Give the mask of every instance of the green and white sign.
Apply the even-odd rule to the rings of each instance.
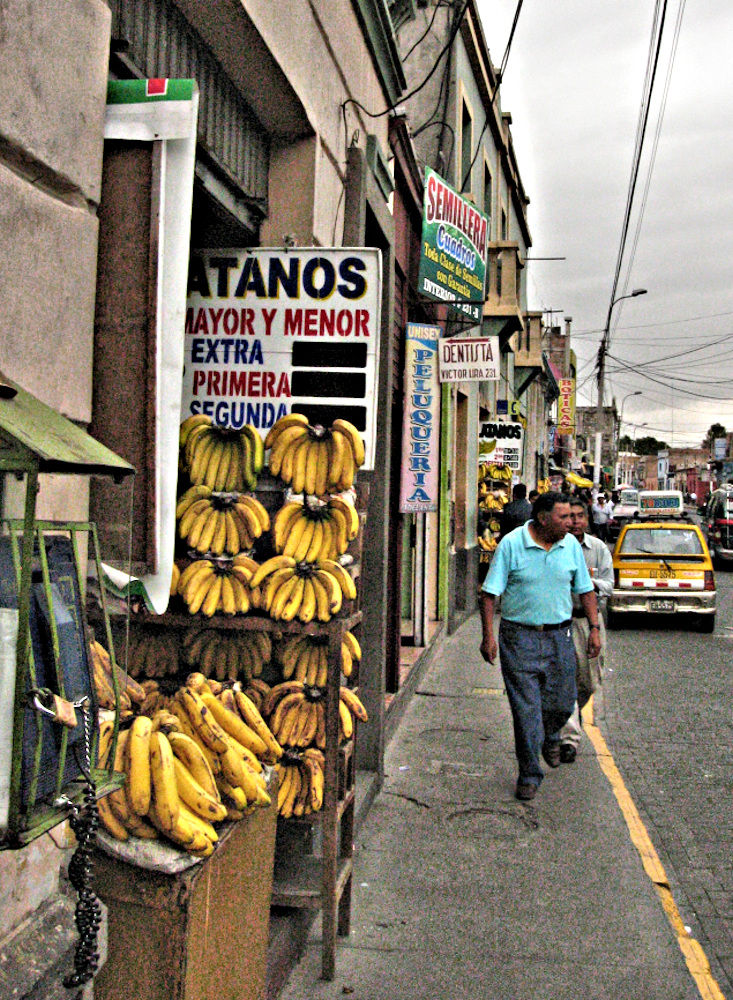
[[[436,300],[449,303],[478,322],[482,314],[489,229],[488,218],[468,200],[460,195],[430,168],[426,168],[421,253],[418,282],[418,290]]]

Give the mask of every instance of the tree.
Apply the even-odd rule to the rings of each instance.
[[[716,438],[726,438],[726,428],[721,424],[716,422],[711,425],[702,443],[702,447],[710,451],[714,450],[714,442]]]
[[[637,438],[635,445],[635,450],[638,455],[655,455],[661,450],[665,450],[669,447],[666,442],[660,441],[651,436],[646,436],[641,438]]]

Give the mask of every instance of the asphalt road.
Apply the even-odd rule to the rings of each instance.
[[[710,962],[712,971],[726,999],[733,1000],[733,696],[733,570],[717,571],[718,609],[715,633],[709,636],[675,627],[675,621],[650,620],[610,634],[602,698],[598,701],[596,719],[662,862],[682,919],[702,946]]]

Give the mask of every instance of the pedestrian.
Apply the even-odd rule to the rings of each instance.
[[[570,503],[571,521],[570,532],[580,543],[596,594],[599,612],[598,617],[600,641],[600,651],[597,657],[591,657],[588,651],[590,628],[583,606],[577,596],[573,595],[572,632],[577,664],[576,676],[577,698],[572,714],[563,728],[560,739],[560,761],[568,764],[575,760],[582,733],[581,713],[593,693],[601,683],[606,644],[606,635],[602,612],[608,597],[612,595],[614,578],[612,557],[606,544],[589,533],[588,507],[582,500],[573,498]]]
[[[504,507],[500,517],[500,539],[513,530],[529,520],[532,514],[532,508],[527,499],[527,490],[526,485],[520,483],[513,486],[512,500]]]
[[[480,593],[482,632],[481,655],[492,664],[500,652],[501,669],[513,718],[515,747],[519,773],[514,795],[521,800],[533,799],[543,778],[540,754],[552,769],[560,765],[560,732],[571,713],[576,699],[576,659],[572,636],[572,594],[578,594],[590,624],[587,654],[596,658],[600,650],[598,612],[593,585],[578,540],[568,535],[571,517],[567,495],[552,491],[539,495],[532,508],[532,519],[500,541]],[[503,601],[498,643],[494,633],[495,604],[500,595]]]
[[[529,492],[528,499],[530,506],[532,506],[539,495],[540,495],[538,489],[534,489]]]
[[[600,493],[592,507],[592,515],[593,529],[596,536],[604,542],[608,540],[608,527],[609,513],[607,508],[604,494]]]

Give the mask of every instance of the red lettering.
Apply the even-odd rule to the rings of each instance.
[[[193,325],[193,307],[188,307],[186,311],[185,323],[184,332],[189,335],[192,333]]]
[[[342,337],[348,337],[352,332],[354,317],[350,310],[343,309],[339,311],[336,317],[336,327],[338,334]]]
[[[206,377],[206,373],[201,369],[195,369],[193,373],[193,394],[198,396],[198,389],[204,384]]]
[[[334,326],[335,318],[333,309],[328,310],[322,310],[320,318],[320,335],[323,336],[327,333],[331,338],[334,334]]]
[[[317,336],[318,334],[317,324],[318,314],[318,310],[312,308],[305,309],[305,315],[304,336]]]
[[[275,393],[275,372],[262,372],[262,380],[263,382],[262,395],[267,396],[273,396]]]
[[[208,322],[207,321],[205,309],[199,309],[194,322],[193,335],[201,335],[209,336]]]
[[[209,314],[211,318],[213,325],[212,335],[217,337],[218,333],[218,329],[219,321],[223,313],[223,308],[220,308],[217,312],[213,308],[209,308]]]
[[[262,311],[263,318],[265,322],[265,332],[266,336],[270,336],[272,323],[278,309],[274,308],[270,310],[263,308]]]
[[[356,309],[355,330],[355,336],[360,336],[369,337],[368,323],[369,319],[369,310]]]
[[[221,373],[215,370],[208,371],[208,376],[207,395],[220,395],[220,379]]]
[[[244,396],[247,392],[247,372],[243,371],[230,371],[229,376],[229,396]]]
[[[284,395],[290,398],[291,392],[289,384],[289,377],[287,373],[281,373],[277,388],[275,395],[278,397]]]
[[[284,336],[293,336],[302,334],[302,323],[303,321],[302,310],[298,309],[286,309],[285,313]]]
[[[237,334],[239,326],[239,319],[236,309],[228,308],[224,314],[222,324],[225,335],[234,336]]]
[[[261,386],[262,372],[248,372],[248,395],[253,396],[262,396]]]
[[[251,336],[255,335],[253,323],[255,314],[254,308],[242,308],[241,329],[241,333],[244,334],[246,333]]]

